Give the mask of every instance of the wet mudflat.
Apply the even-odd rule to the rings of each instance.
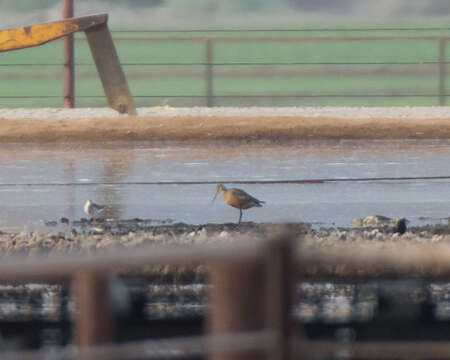
[[[238,219],[238,211],[226,205],[220,197],[211,205],[215,190],[215,182],[229,183],[235,181],[332,179],[401,177],[447,176],[450,153],[450,140],[357,140],[323,141],[316,140],[294,142],[282,145],[255,143],[250,144],[125,142],[103,143],[23,144],[0,144],[0,230],[6,231],[31,230],[39,228],[47,221],[53,221],[63,216],[73,221],[86,216],[82,209],[87,198],[106,205],[105,218],[128,219],[137,218],[197,224],[233,222]],[[327,182],[316,184],[245,184],[235,185],[267,203],[264,207],[245,211],[243,220],[258,222],[304,222],[325,226],[349,226],[354,218],[377,214],[393,217],[406,217],[412,224],[445,223],[450,212],[450,183],[447,179],[419,180],[402,181]],[[209,181],[213,184],[145,184],[149,182],[184,182]]]

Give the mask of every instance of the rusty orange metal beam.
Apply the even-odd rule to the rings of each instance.
[[[89,16],[75,18],[59,21],[5,30],[0,31],[0,52],[15,50],[41,45],[78,31],[82,31],[106,23],[108,18],[108,14],[101,14],[97,15]]]

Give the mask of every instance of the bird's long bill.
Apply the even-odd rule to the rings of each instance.
[[[220,191],[217,191],[214,197],[211,202],[211,204],[214,202],[219,192]]]

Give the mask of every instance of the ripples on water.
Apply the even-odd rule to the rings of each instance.
[[[450,141],[409,140],[405,141],[304,141],[284,145],[258,144],[236,145],[212,144],[162,144],[134,142],[95,144],[0,144],[0,229],[15,230],[26,227],[32,228],[47,220],[54,220],[61,216],[76,219],[83,217],[82,206],[88,198],[107,205],[109,218],[151,218],[157,220],[171,219],[189,223],[228,222],[237,220],[237,212],[220,201],[210,204],[215,191],[215,185],[120,185],[124,183],[159,181],[200,181],[267,180],[423,176],[446,176],[450,150]],[[447,180],[429,181],[366,182],[284,185],[239,185],[254,196],[266,201],[266,207],[245,211],[243,221],[303,221],[328,225],[349,226],[352,218],[378,214],[407,217],[412,223],[419,222],[419,218],[446,218],[450,210],[450,204],[447,200],[450,185]],[[64,186],[43,186],[52,183],[75,184]]]

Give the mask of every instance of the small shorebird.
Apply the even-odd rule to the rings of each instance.
[[[104,205],[100,205],[95,203],[88,199],[84,206],[84,212],[88,215],[92,217],[94,217],[98,214],[103,211],[105,207]]]
[[[400,218],[399,220],[398,218],[393,227],[393,233],[397,233],[401,235],[405,233],[407,231],[407,227],[406,224],[407,220],[404,218]]]
[[[265,202],[257,199],[253,197],[244,191],[240,189],[234,188],[227,189],[223,184],[217,184],[216,189],[216,193],[212,201],[214,201],[219,193],[221,194],[227,204],[231,206],[239,209],[240,213],[238,223],[242,222],[241,221],[242,215],[242,209],[248,209],[254,207],[261,207]]]

